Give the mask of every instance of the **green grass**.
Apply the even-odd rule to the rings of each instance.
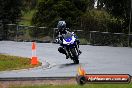
[[[34,13],[35,13],[35,10],[30,10],[32,11],[29,11],[25,13],[23,11],[23,16],[20,18],[22,19],[19,23],[19,24],[29,26],[31,25],[31,21]]]
[[[5,55],[0,54],[0,71],[12,70],[16,70],[23,69],[32,68],[38,66],[42,65],[41,64],[40,62],[38,65],[34,66],[30,64],[31,60],[30,58],[19,57],[15,56]]]
[[[32,86],[13,86],[9,88],[132,88],[132,84],[89,84],[81,86],[82,85],[77,85],[73,84],[75,85],[42,85],[36,86],[38,85],[34,86],[36,85]]]
[[[87,45],[88,43],[88,41],[86,39],[82,38],[80,39],[79,40],[81,45]]]

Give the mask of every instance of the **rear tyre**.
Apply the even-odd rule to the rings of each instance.
[[[71,50],[73,56],[72,59],[73,57],[73,61],[75,64],[79,64],[79,62],[78,58],[79,58],[74,48],[72,49]]]

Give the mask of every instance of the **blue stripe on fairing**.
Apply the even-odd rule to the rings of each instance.
[[[70,42],[72,39],[73,38],[69,38],[65,39],[66,42]]]

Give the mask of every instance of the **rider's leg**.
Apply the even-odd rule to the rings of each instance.
[[[61,47],[59,47],[58,50],[59,52],[66,55],[66,59],[70,58],[69,57],[68,54],[67,54],[65,49]]]

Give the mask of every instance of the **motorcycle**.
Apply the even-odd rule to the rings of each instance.
[[[79,51],[79,46],[77,40],[77,36],[73,33],[75,32],[69,32],[67,33],[62,35],[62,44],[63,48],[67,51],[66,52],[71,59],[71,61],[72,59],[75,64],[79,64],[79,54],[80,56]]]

